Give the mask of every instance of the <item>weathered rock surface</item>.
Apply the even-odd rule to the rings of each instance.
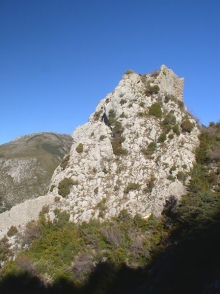
[[[0,238],[4,236],[8,231],[11,226],[15,226],[16,227],[21,226],[25,226],[28,222],[39,219],[39,213],[41,212],[42,208],[51,204],[54,202],[54,196],[50,195],[51,196],[39,196],[38,198],[25,201],[25,202],[17,205],[13,207],[8,211],[6,211],[0,214]]]
[[[65,178],[72,179],[74,183],[71,187],[69,195],[60,202],[59,207],[68,210],[71,214],[71,219],[77,222],[99,217],[106,218],[112,217],[123,209],[127,210],[132,214],[140,213],[144,216],[149,215],[150,212],[159,215],[166,200],[170,195],[174,195],[178,198],[185,193],[185,188],[179,177],[189,171],[194,161],[194,151],[199,142],[198,137],[199,132],[195,119],[187,112],[183,102],[183,79],[179,78],[169,69],[162,65],[159,75],[140,75],[133,72],[126,73],[114,91],[106,96],[98,105],[95,112],[91,115],[88,123],[77,128],[73,134],[73,142],[68,163],[64,170],[60,165],[54,173],[51,183],[51,188],[53,195],[63,194],[59,188],[59,183]],[[161,106],[162,116],[151,115],[150,107],[155,103]],[[118,138],[122,138],[119,148],[119,155],[112,149]],[[109,122],[113,121],[111,127],[105,124],[102,119],[105,112]],[[186,131],[182,126],[185,119],[193,128]],[[151,142],[155,144],[153,152],[149,152],[148,147]],[[161,133],[166,133],[166,140],[160,138]],[[80,143],[84,150],[76,150]],[[120,129],[118,134],[116,128]],[[175,128],[179,130],[179,135]]]
[[[99,102],[94,113],[89,117],[89,122],[77,128],[72,135],[73,142],[70,152],[61,165],[57,167],[52,177],[48,195],[44,195],[44,203],[39,205],[38,198],[28,202],[28,209],[26,202],[15,207],[6,213],[0,214],[0,220],[3,224],[1,230],[5,231],[6,223],[12,224],[9,219],[15,214],[21,213],[21,221],[15,216],[17,225],[22,225],[31,218],[27,216],[27,210],[35,209],[38,213],[44,205],[49,205],[50,217],[54,208],[70,211],[71,220],[76,222],[87,221],[92,218],[109,218],[118,214],[121,210],[125,209],[133,215],[138,213],[147,218],[152,213],[159,216],[166,200],[172,195],[178,198],[185,193],[184,176],[191,168],[195,159],[194,151],[199,143],[198,137],[199,131],[195,119],[188,113],[183,103],[183,81],[169,69],[162,65],[159,74],[141,75],[130,71],[123,75],[122,79],[114,91]],[[17,179],[16,174],[12,178]]]
[[[37,133],[18,138],[13,141],[6,144],[0,145],[0,206],[9,207],[22,202],[28,199],[34,198],[47,193],[49,183],[52,175],[55,169],[61,162],[64,155],[69,152],[72,143],[72,139],[70,135],[66,135],[51,133]]]

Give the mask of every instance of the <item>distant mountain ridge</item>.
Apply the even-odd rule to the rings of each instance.
[[[71,135],[42,132],[43,133],[36,133],[20,137],[6,144],[0,145],[0,201],[1,209],[8,208],[29,199],[35,198],[35,197],[46,194],[50,180],[54,170],[60,163],[65,154],[69,152],[72,141]]]

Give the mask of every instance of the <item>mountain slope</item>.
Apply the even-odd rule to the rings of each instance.
[[[0,145],[0,197],[2,208],[6,207],[10,207],[29,199],[37,197],[37,196],[46,194],[50,180],[54,170],[61,161],[64,155],[68,153],[72,142],[72,139],[70,135],[66,135],[51,133],[37,133],[25,136],[24,136],[6,144]]]

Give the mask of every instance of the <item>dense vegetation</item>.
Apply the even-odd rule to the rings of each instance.
[[[0,289],[1,293],[158,293],[194,293],[218,293],[220,289],[220,257],[219,253],[220,243],[220,190],[219,186],[220,168],[220,123],[212,124],[207,128],[201,127],[200,144],[196,151],[196,157],[197,161],[190,173],[190,179],[187,184],[187,193],[179,203],[173,194],[167,202],[161,218],[157,219],[152,215],[147,219],[143,219],[139,214],[133,217],[124,210],[118,216],[111,220],[101,222],[94,220],[79,225],[69,222],[69,215],[65,212],[55,211],[56,218],[53,222],[47,219],[42,211],[39,222],[29,223],[23,236],[18,237],[15,228],[10,230],[9,234],[15,234],[15,238],[23,238],[23,250],[17,256],[15,260],[6,261],[1,271],[1,282]],[[4,261],[10,252],[6,238],[0,242],[0,259]],[[130,183],[129,189],[139,189],[138,183]]]

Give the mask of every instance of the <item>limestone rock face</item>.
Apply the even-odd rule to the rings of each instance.
[[[183,100],[183,92],[184,78],[180,78],[176,75],[174,74],[172,70],[168,69],[167,69],[165,65],[162,65],[161,67],[160,74],[158,77],[158,81],[160,85],[160,89],[161,91],[174,96],[175,97],[179,100]]]
[[[5,235],[6,235],[8,231],[11,226],[21,227],[26,225],[27,223],[31,221],[38,220],[39,216],[40,211],[41,212],[42,208],[47,206],[53,203],[54,201],[54,197],[55,196],[52,195],[48,196],[40,196],[35,199],[31,199],[17,205],[16,205],[9,210],[4,212],[0,214],[0,239]]]
[[[187,112],[183,102],[183,87],[184,79],[179,77],[163,65],[159,72],[149,75],[140,75],[131,71],[126,72],[116,89],[99,102],[94,113],[90,117],[88,123],[77,128],[72,135],[73,143],[65,165],[58,166],[53,175],[50,186],[50,194],[56,196],[61,194],[60,201],[50,206],[52,211],[55,207],[69,211],[73,221],[79,222],[93,218],[110,218],[125,209],[133,215],[139,213],[144,217],[152,213],[159,216],[166,200],[172,195],[178,198],[186,192],[183,183],[183,176],[192,166],[195,159],[194,152],[199,143],[198,136],[199,132],[195,119]],[[64,178],[69,180],[68,192],[63,193],[62,186]]]

